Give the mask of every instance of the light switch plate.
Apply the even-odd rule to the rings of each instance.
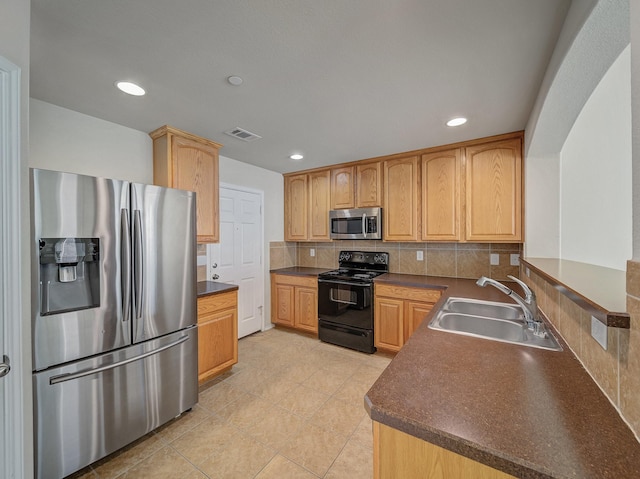
[[[490,265],[499,265],[500,263],[500,261],[499,254],[495,253],[491,253],[490,256]]]
[[[519,266],[519,254],[515,253],[517,254],[510,254],[510,265],[513,266]]]
[[[310,248],[310,255],[311,257],[315,257],[315,250],[314,248]]]
[[[423,261],[424,259],[424,252],[422,250],[418,250],[416,253],[416,257],[417,261]]]
[[[607,326],[601,322],[593,316],[591,316],[591,334],[594,339],[603,347],[603,349],[607,350]]]

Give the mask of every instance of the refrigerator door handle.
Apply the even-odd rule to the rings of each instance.
[[[129,219],[128,210],[123,208],[121,211],[121,257],[122,273],[121,278],[122,300],[122,321],[124,322],[129,320],[131,304],[131,247]]]
[[[142,314],[142,296],[144,289],[143,262],[142,233],[142,223],[140,210],[135,210],[134,215],[134,262],[134,314],[136,319],[141,318]]]
[[[134,357],[111,364],[96,368],[80,371],[75,373],[71,373],[54,376],[49,379],[49,384],[52,385],[76,379],[106,371],[134,362],[159,353],[166,350],[183,343],[189,339],[189,336],[185,335],[173,342],[159,348]]]

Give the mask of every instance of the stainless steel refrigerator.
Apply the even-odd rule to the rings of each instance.
[[[197,366],[195,194],[190,192],[103,178],[31,169],[32,291],[32,327],[35,451],[36,476],[40,478],[61,478],[119,449],[192,407],[197,401]]]

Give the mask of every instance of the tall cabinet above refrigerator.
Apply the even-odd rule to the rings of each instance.
[[[32,330],[36,465],[37,478],[64,477],[122,447],[192,407],[197,401],[196,257],[195,222],[195,195],[190,192],[103,178],[33,169],[31,173],[32,235]]]

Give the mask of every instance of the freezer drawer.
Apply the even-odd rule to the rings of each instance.
[[[36,478],[62,478],[130,443],[190,408],[197,402],[197,327],[192,327],[166,336],[95,357],[34,374],[35,420],[35,456]]]

